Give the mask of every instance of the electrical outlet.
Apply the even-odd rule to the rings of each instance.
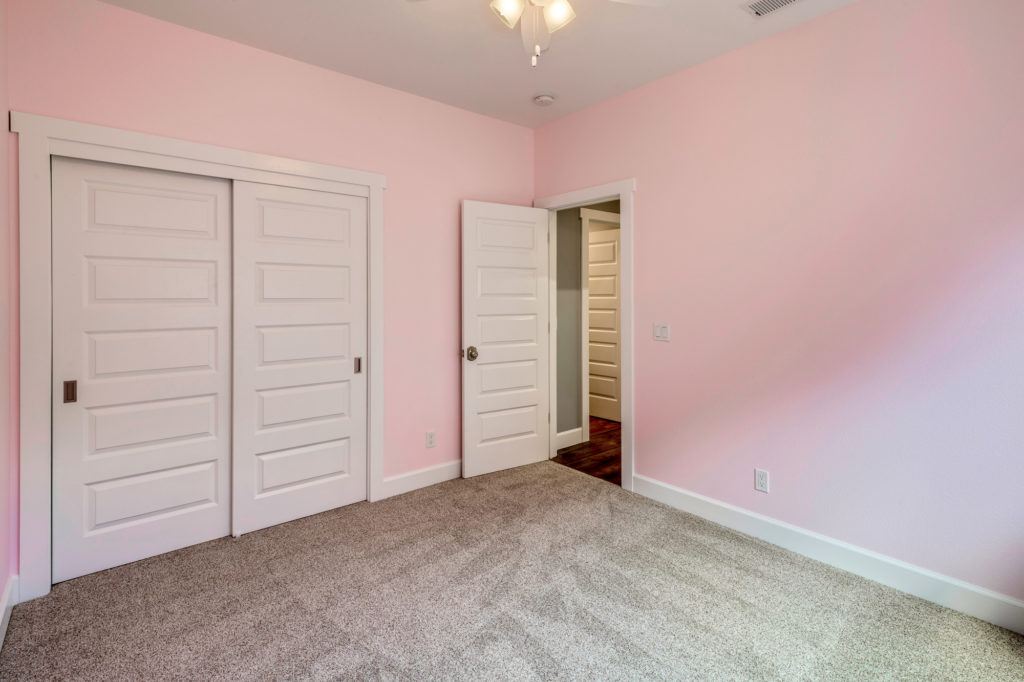
[[[427,448],[433,448],[437,446],[436,431],[427,431],[426,436],[425,442]]]
[[[769,493],[769,472],[761,469],[755,469],[755,490],[765,493]]]

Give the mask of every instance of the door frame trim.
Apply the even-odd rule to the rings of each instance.
[[[30,114],[11,111],[10,130],[18,135],[20,381],[19,404],[20,435],[19,480],[19,602],[46,595],[51,589],[52,418],[51,413],[52,364],[51,157],[58,156],[220,178],[272,184],[368,197],[368,497],[371,502],[386,497],[383,473],[384,393],[383,360],[383,199],[387,179],[380,174]]]
[[[620,378],[621,402],[621,446],[622,488],[633,491],[636,454],[635,444],[634,361],[634,284],[633,280],[634,226],[634,201],[637,181],[631,178],[537,199],[533,202],[535,207],[548,209],[553,217],[549,219],[549,226],[554,226],[558,210],[575,208],[617,199],[620,201],[620,246],[622,254],[620,294],[621,318],[621,374]],[[549,343],[550,360],[549,365],[551,391],[555,390],[554,380],[556,344]],[[548,277],[554,277],[558,274],[553,270]]]

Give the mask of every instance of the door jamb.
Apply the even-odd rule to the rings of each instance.
[[[20,416],[18,602],[46,595],[51,589],[51,493],[52,292],[51,229],[51,157],[58,156],[221,178],[273,184],[368,197],[368,207],[368,496],[371,502],[386,496],[383,478],[384,391],[383,356],[383,198],[387,180],[383,175],[355,170],[12,111],[9,130],[18,134],[19,266],[20,372],[19,411]]]
[[[633,275],[635,178],[613,182],[534,200],[535,207],[548,209],[553,217],[558,210],[580,207],[616,199],[620,200],[620,230],[621,266],[620,270],[621,340],[620,377],[621,403],[621,444],[622,488],[633,491],[636,454],[634,428],[635,424],[634,385],[635,366],[633,353],[634,337],[634,288]],[[549,343],[551,359],[549,363],[549,384],[554,385],[556,345]],[[548,221],[553,245],[555,239],[552,218]],[[555,309],[549,297],[549,318],[554,319],[550,314]],[[553,277],[557,274],[553,269],[549,276]]]

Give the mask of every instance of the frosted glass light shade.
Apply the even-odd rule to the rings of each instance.
[[[545,22],[550,33],[554,32],[565,26],[575,18],[575,12],[568,0],[549,0],[543,7],[543,13]]]
[[[525,4],[526,0],[492,0],[490,6],[502,22],[510,29],[514,28],[525,10]]]

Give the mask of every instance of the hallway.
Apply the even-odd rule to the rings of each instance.
[[[590,417],[590,441],[561,449],[552,461],[615,484],[621,486],[621,426],[619,422],[599,418]]]

